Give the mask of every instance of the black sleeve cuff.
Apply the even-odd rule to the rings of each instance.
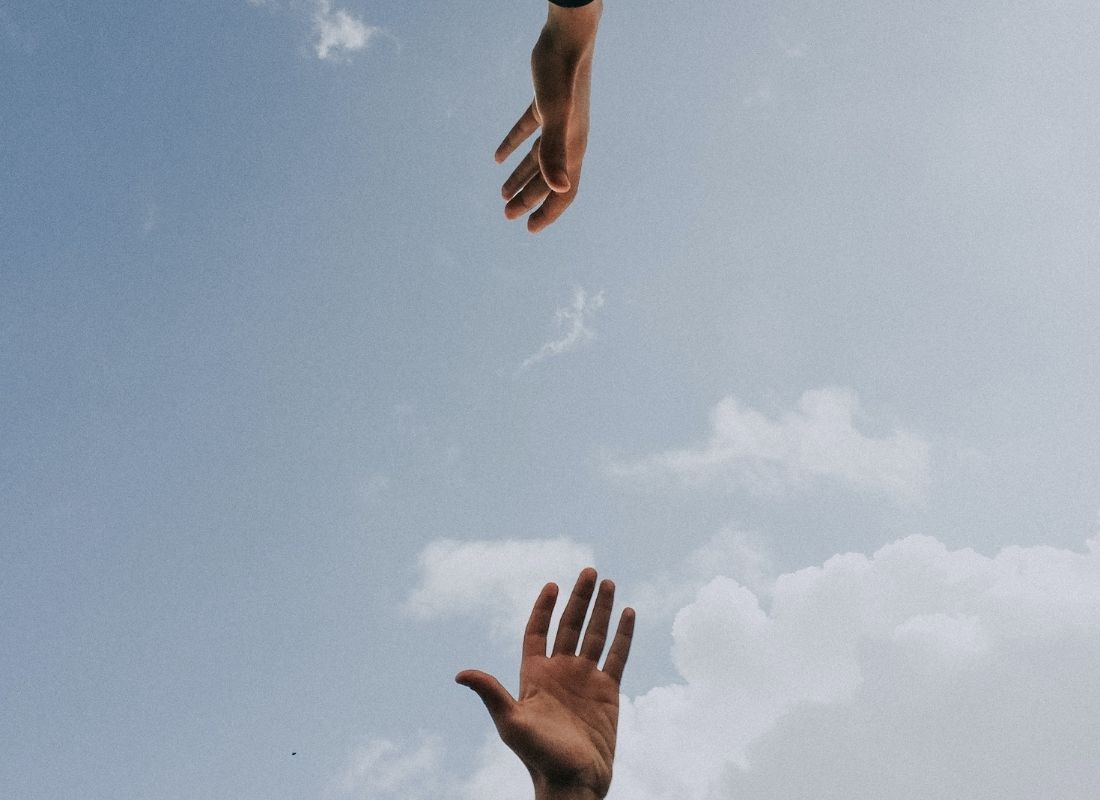
[[[581,7],[589,4],[594,0],[549,0],[549,2],[560,7],[572,8]]]

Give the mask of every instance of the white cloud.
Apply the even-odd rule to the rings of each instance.
[[[352,52],[364,49],[372,37],[379,32],[378,28],[368,25],[360,18],[342,9],[334,9],[331,0],[316,0],[313,17],[314,29],[314,47],[318,58],[325,60],[334,59]]]
[[[912,536],[885,546],[870,556],[852,553],[832,557],[822,565],[780,575],[769,585],[770,603],[729,576],[714,577],[679,611],[673,624],[673,658],[681,680],[622,700],[615,777],[608,800],[759,800],[843,797],[847,800],[1036,800],[1094,800],[1100,772],[1095,749],[1100,727],[1100,539],[1090,540],[1084,553],[1048,547],[1008,547],[991,558],[966,549],[952,551],[931,537]],[[489,729],[475,768],[440,796],[472,800],[502,800],[531,793],[526,772]]]
[[[499,642],[518,644],[532,606],[542,587],[548,580],[557,579],[563,595],[570,590],[580,569],[594,564],[594,555],[590,547],[562,538],[551,540],[457,541],[444,539],[431,542],[418,556],[419,582],[404,605],[405,612],[422,621],[467,615],[483,616],[487,620],[491,635]],[[564,608],[564,602],[559,602],[556,615]]]
[[[383,33],[382,29],[368,24],[360,17],[345,10],[333,7],[332,0],[307,0],[303,3],[291,3],[284,5],[275,0],[247,0],[248,4],[257,8],[269,8],[275,10],[288,9],[311,13],[313,27],[313,49],[319,59],[326,60],[336,60],[353,52],[365,49],[374,37]]]
[[[757,410],[745,407],[732,395],[723,399],[712,412],[712,433],[708,442],[699,448],[674,450],[632,462],[613,461],[608,467],[612,476],[650,478],[669,475],[688,480],[723,478],[756,491],[776,492],[783,488],[802,485],[813,479],[830,479],[852,488],[883,493],[902,503],[922,501],[929,483],[930,448],[926,441],[914,434],[899,430],[879,439],[857,431],[853,421],[861,409],[853,392],[835,387],[805,391],[796,409],[773,421]]]
[[[672,569],[663,571],[629,591],[628,604],[635,608],[641,617],[650,621],[671,619],[679,609],[691,602],[698,590],[712,579],[720,575],[731,576],[761,596],[768,596],[775,576],[769,553],[756,535],[749,532],[726,528],[689,554],[681,564]]]
[[[426,800],[437,797],[445,781],[442,775],[444,748],[439,737],[422,735],[418,744],[415,748],[403,748],[387,739],[373,739],[354,753],[345,771],[330,787],[330,794],[339,793],[377,800],[384,798],[396,800]]]
[[[558,339],[546,342],[534,353],[525,359],[519,367],[522,371],[547,358],[574,350],[582,343],[595,337],[595,332],[586,324],[605,303],[605,296],[602,290],[590,298],[582,287],[576,287],[572,306],[557,309],[555,317],[557,327],[563,331],[563,335]]]
[[[858,554],[837,555],[823,565],[780,576],[773,585],[770,610],[765,613],[756,595],[730,578],[715,578],[676,616],[673,657],[684,682],[645,693],[624,708],[617,797],[761,798],[842,797],[858,800],[876,798],[1083,798],[1098,763],[1081,750],[1084,734],[1100,720],[1100,680],[1082,666],[1100,653],[1100,543],[1093,541],[1086,555],[1050,548],[1007,548],[992,559],[967,550],[951,551],[930,537],[908,537],[868,557]],[[1020,770],[1044,776],[1050,789],[1036,792],[1036,782],[1017,783]],[[1016,740],[1020,724],[1043,732],[1024,748]],[[936,745],[945,735],[957,750]]]

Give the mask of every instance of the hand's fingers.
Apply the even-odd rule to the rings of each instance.
[[[495,160],[499,163],[503,161],[524,141],[539,127],[539,120],[534,102],[532,103],[512,128],[498,147],[495,153]]]
[[[595,585],[597,576],[595,569],[589,567],[582,570],[561,618],[553,648],[553,654],[562,654],[575,655],[584,620]]]
[[[574,184],[573,188],[564,194],[550,193],[542,204],[528,219],[527,226],[530,233],[537,233],[557,220],[576,197],[578,185]]]
[[[522,654],[524,658],[535,656],[546,657],[548,632],[554,607],[556,603],[558,588],[555,583],[548,583],[543,588],[533,607],[525,632],[523,641]]]
[[[630,650],[633,634],[635,617],[634,610],[628,607],[622,613],[614,639],[608,653],[604,666],[603,671],[618,683],[620,683]]]
[[[539,204],[551,193],[541,174],[536,174],[525,187],[508,202],[505,207],[505,215],[509,220],[518,218]]]
[[[581,656],[595,662],[599,660],[605,644],[614,598],[615,587],[613,582],[605,579],[600,585],[591,617],[585,633],[580,652]]]
[[[531,181],[534,176],[539,173],[538,152],[539,139],[536,139],[532,148],[512,173],[502,186],[502,195],[505,200],[510,200],[522,188]]]
[[[539,165],[543,176],[551,190],[557,193],[563,193],[569,191],[571,184],[567,169],[567,139],[569,119],[573,102],[567,98],[562,102],[556,102],[549,108],[540,107],[543,128],[539,146]]]
[[[515,703],[514,699],[495,677],[478,670],[465,670],[456,675],[455,682],[468,687],[477,693],[486,707],[495,724],[499,728],[504,717],[510,710]]]

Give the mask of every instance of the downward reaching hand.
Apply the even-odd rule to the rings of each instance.
[[[503,741],[519,756],[533,777],[537,798],[603,798],[611,783],[618,714],[619,686],[629,652],[634,626],[634,611],[624,609],[602,670],[597,663],[604,649],[613,605],[614,585],[609,579],[601,583],[589,624],[580,642],[584,619],[598,578],[594,568],[582,570],[562,616],[551,655],[546,655],[548,631],[559,588],[551,582],[545,586],[536,601],[524,635],[518,699],[512,697],[495,677],[473,669],[458,673],[456,681],[474,690],[483,700]]]
[[[584,7],[566,8],[550,4],[547,21],[532,52],[531,60],[534,100],[509,132],[496,151],[495,159],[501,163],[538,129],[542,133],[502,186],[506,218],[515,219],[538,207],[528,218],[527,228],[535,234],[555,221],[573,201],[578,191],[581,167],[587,144],[589,125],[589,105],[592,61],[599,20],[602,12],[602,0],[595,0]]]

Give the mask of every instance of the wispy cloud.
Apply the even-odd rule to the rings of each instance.
[[[361,493],[362,498],[368,505],[374,505],[379,503],[392,493],[392,482],[390,478],[387,474],[379,472],[373,472],[366,480],[362,488]]]
[[[712,431],[709,441],[700,447],[672,450],[638,460],[612,461],[607,470],[616,477],[649,479],[670,476],[685,480],[726,480],[756,491],[773,492],[817,479],[830,479],[852,488],[885,493],[900,502],[916,502],[922,500],[929,484],[930,446],[916,434],[898,430],[885,437],[868,436],[856,429],[854,421],[860,410],[857,396],[847,389],[824,388],[804,392],[796,409],[773,420],[756,410],[744,407],[734,396],[725,397],[712,412]]]
[[[569,306],[557,309],[555,317],[556,324],[563,334],[560,338],[546,342],[534,353],[525,359],[520,366],[520,370],[525,370],[545,359],[572,351],[584,342],[594,338],[595,332],[588,324],[597,311],[605,305],[605,295],[602,290],[590,297],[582,287],[575,287],[573,303]]]
[[[148,233],[152,231],[157,227],[159,219],[159,206],[154,202],[149,202],[145,204],[142,215],[142,228],[143,232]]]
[[[422,735],[417,746],[406,748],[386,739],[373,739],[353,753],[345,770],[331,785],[329,794],[339,793],[372,798],[400,798],[404,800],[424,800],[440,796],[441,783],[445,783],[441,775],[444,747],[439,737]]]
[[[349,54],[366,49],[373,39],[384,32],[381,28],[367,24],[361,17],[344,9],[334,7],[332,0],[306,0],[305,4],[298,2],[284,4],[276,0],[246,0],[251,6],[275,9],[288,8],[309,13],[312,19],[313,33],[312,50],[319,59],[334,61],[348,58]]]
[[[681,563],[661,571],[631,590],[624,599],[644,618],[654,621],[670,622],[677,611],[692,601],[700,588],[716,577],[723,575],[732,577],[762,598],[769,597],[775,574],[770,555],[761,538],[756,533],[726,528],[688,554]]]
[[[404,612],[422,620],[477,614],[485,616],[494,639],[518,643],[532,604],[549,576],[564,582],[563,590],[568,590],[580,569],[595,563],[592,549],[566,538],[534,540],[462,541],[443,539],[434,541],[424,548],[418,556],[419,583],[404,604]]]
[[[313,17],[314,29],[314,48],[319,59],[326,60],[334,60],[353,52],[366,48],[371,39],[379,32],[378,28],[368,25],[360,18],[342,9],[334,9],[331,0],[316,0]]]
[[[759,86],[753,91],[742,96],[742,106],[747,109],[757,109],[771,105],[774,99],[772,88],[767,84]]]

